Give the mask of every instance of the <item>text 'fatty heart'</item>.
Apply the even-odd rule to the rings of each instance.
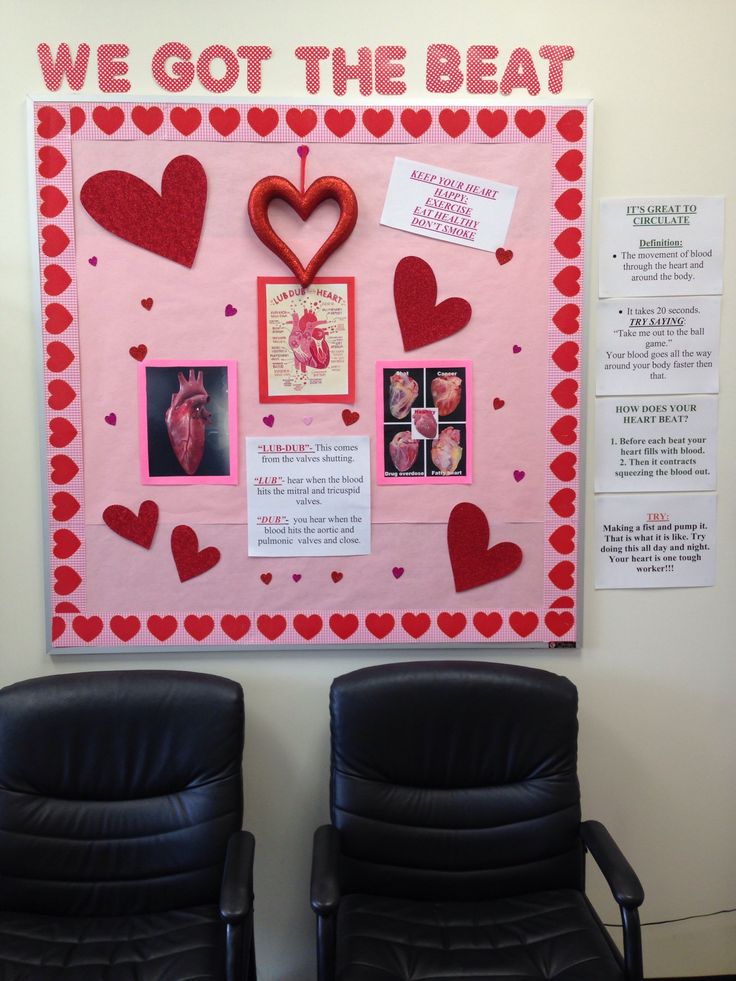
[[[292,271],[304,288],[308,287],[325,261],[351,234],[357,221],[358,210],[357,199],[352,189],[345,181],[333,176],[326,176],[316,179],[305,191],[299,191],[288,179],[278,176],[268,176],[257,182],[251,191],[248,203],[248,215],[254,231],[263,244],[281,259]],[[291,207],[303,221],[307,220],[319,205],[328,200],[336,201],[340,209],[340,215],[333,230],[305,267],[293,251],[274,230],[268,216],[268,210],[271,202],[278,199],[283,201]]]
[[[490,536],[490,527],[484,512],[474,504],[463,502],[454,507],[449,518],[447,532],[448,549],[454,578],[456,591],[459,592],[489,583],[513,573],[521,565],[523,554],[520,546],[511,542],[501,542],[489,548]]]
[[[139,177],[125,171],[111,170],[98,173],[87,179],[80,192],[81,203],[90,216],[107,231],[135,245],[189,268],[193,265],[201,235],[207,194],[207,179],[202,165],[192,156],[183,155],[173,158],[163,171],[160,194]]]
[[[409,351],[448,337],[462,329],[470,320],[472,309],[468,301],[459,297],[451,297],[437,304],[437,281],[431,266],[424,260],[415,256],[406,256],[397,264],[394,276],[394,298],[404,349]]]

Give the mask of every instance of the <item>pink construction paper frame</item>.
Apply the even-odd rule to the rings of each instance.
[[[200,102],[52,101],[33,102],[32,162],[36,207],[46,495],[47,634],[51,653],[364,647],[576,646],[579,635],[579,491],[586,201],[592,116],[588,103],[476,106],[227,104],[228,127],[222,127],[223,107]],[[171,364],[171,352],[186,354],[179,366],[232,365],[231,454],[244,437],[368,435],[376,440],[375,364],[403,354],[391,289],[393,270],[402,255],[424,257],[436,274],[439,299],[460,295],[472,302],[473,318],[459,334],[426,347],[417,362],[462,359],[472,364],[473,483],[387,487],[372,476],[373,552],[369,556],[261,559],[247,557],[243,453],[232,457],[230,485],[151,485],[140,480],[138,357],[145,347],[149,364]],[[298,179],[297,146],[310,144],[308,181],[332,172],[353,182],[360,206],[357,228],[320,270],[325,279],[355,277],[355,401],[350,406],[258,403],[256,279],[283,275],[283,265],[256,240],[245,214],[250,187],[269,173]],[[378,220],[395,156],[495,179],[519,188],[506,242],[496,253],[480,253],[381,226]],[[208,178],[203,231],[190,269],[104,232],[79,204],[83,181],[108,168],[129,172],[156,188],[167,165],[182,153],[196,157]],[[447,551],[447,524],[452,507],[465,501],[481,509],[490,527],[490,542],[514,541],[524,552],[521,566],[506,578],[456,594]],[[193,530],[200,554],[220,554],[218,563],[182,584],[171,553],[171,531],[180,524]],[[127,510],[128,539],[102,520],[111,504]],[[333,225],[321,207],[306,224],[324,240]],[[312,252],[287,219],[287,238],[301,257]],[[149,523],[144,543],[134,541],[138,521]],[[285,218],[277,202],[274,229]]]
[[[237,366],[235,361],[184,361],[152,359],[140,362],[138,372],[139,428],[141,483],[156,485],[215,484],[238,484],[237,377]],[[149,423],[149,370],[170,369],[172,373],[182,372],[187,376],[190,369],[196,373],[204,369],[223,369],[226,374],[227,384],[226,402],[228,423],[227,427],[228,441],[226,457],[228,461],[227,473],[186,475],[173,457],[166,469],[172,471],[164,475],[152,475],[150,462]],[[170,394],[174,394],[178,388],[173,387]],[[208,382],[205,376],[205,389]],[[212,410],[211,404],[207,409]]]

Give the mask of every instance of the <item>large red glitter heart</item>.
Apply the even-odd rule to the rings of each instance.
[[[207,180],[203,167],[194,157],[182,155],[172,159],[163,171],[160,194],[139,177],[125,171],[113,170],[100,172],[87,179],[81,189],[80,198],[82,205],[92,218],[106,230],[128,242],[190,268],[194,262],[202,229],[207,193]]]
[[[437,304],[437,282],[431,266],[424,260],[415,256],[405,256],[397,265],[394,276],[394,298],[404,349],[408,351],[444,339],[462,329],[469,322],[472,312],[471,306],[465,298],[451,297]]]
[[[463,502],[453,508],[448,522],[447,533],[448,547],[456,591],[459,592],[489,583],[513,573],[521,564],[523,556],[522,550],[517,544],[510,542],[500,542],[489,548],[490,528],[487,518],[481,509],[469,502]]]
[[[357,221],[358,208],[357,199],[352,189],[345,181],[333,176],[324,176],[317,179],[302,193],[290,181],[280,176],[273,175],[258,181],[252,189],[248,203],[248,213],[251,224],[258,238],[288,266],[305,289],[310,285],[323,263],[351,234]],[[316,208],[326,200],[335,200],[340,208],[340,215],[334,229],[305,267],[293,251],[273,229],[268,216],[268,208],[274,199],[284,200],[305,222]]]

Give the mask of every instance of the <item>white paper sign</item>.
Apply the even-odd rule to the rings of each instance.
[[[599,293],[600,297],[718,294],[723,292],[724,197],[675,197],[602,199],[600,214]]]
[[[381,219],[381,224],[416,234],[481,250],[494,252],[505,243],[518,188],[483,178],[397,157],[394,162]]]
[[[716,485],[716,453],[717,395],[690,395],[673,398],[599,398],[596,402],[596,458],[595,491],[633,491],[714,490]]]
[[[369,554],[371,541],[370,506],[370,441],[368,435],[349,438],[292,436],[275,438],[247,437],[246,444],[248,525],[248,554],[254,556],[337,555]]]
[[[603,495],[596,498],[595,526],[597,550],[595,588],[638,588],[712,586],[715,582],[716,496],[711,494]]]
[[[686,297],[665,297],[648,300],[626,298],[598,300],[598,347],[596,391],[598,395],[702,393],[716,393],[719,387],[718,367],[721,299],[717,296],[690,296]]]

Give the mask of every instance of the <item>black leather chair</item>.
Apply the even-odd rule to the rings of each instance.
[[[242,826],[243,692],[237,683],[211,675],[185,672],[132,670],[74,674],[30,680],[0,689],[0,981],[255,981],[252,935],[252,871],[254,839]]]
[[[399,663],[367,668],[336,678],[331,689],[331,822],[315,833],[310,903],[317,915],[319,981],[515,981],[541,978],[565,981],[642,981],[641,948],[638,909],[644,898],[640,882],[602,825],[581,820],[577,772],[577,692],[571,681],[545,671],[499,664],[455,661]],[[584,895],[584,855],[587,848],[598,862],[621,908],[626,953],[623,959]]]

